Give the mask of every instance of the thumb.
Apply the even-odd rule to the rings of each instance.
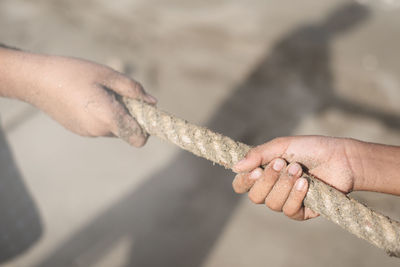
[[[276,138],[266,143],[251,149],[245,157],[244,159],[243,159],[233,166],[233,171],[237,173],[248,172],[260,166],[265,165],[272,161],[275,158],[282,157],[287,149],[290,143],[290,137],[279,137],[281,138]]]
[[[128,77],[121,74],[116,74],[114,78],[107,82],[105,82],[105,85],[110,88],[119,95],[135,99],[141,99],[148,103],[152,105],[154,105],[157,103],[157,99],[146,92],[143,87],[140,83]]]
[[[144,131],[133,117],[127,113],[125,109],[121,105],[118,112],[115,112],[114,125],[112,128],[112,133],[128,143],[133,146],[138,147],[142,147],[146,142],[148,138],[148,134]]]

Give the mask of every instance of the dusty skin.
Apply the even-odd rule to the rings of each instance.
[[[0,73],[3,82],[0,88],[0,95],[21,100],[32,104],[45,112],[67,129],[79,135],[95,137],[102,136],[118,136],[132,145],[139,147],[144,145],[148,136],[128,113],[123,105],[116,99],[116,95],[139,98],[152,104],[157,103],[154,98],[146,94],[141,84],[126,76],[108,67],[88,61],[74,58],[42,55],[0,47],[0,55],[4,61],[0,69]]]
[[[184,149],[228,168],[245,171],[250,167],[250,159],[255,156],[254,150],[260,149],[260,146],[250,151],[251,147],[214,132],[205,128],[200,127],[161,111],[152,106],[136,100],[124,98],[124,102],[131,114],[148,133],[169,141]],[[305,206],[329,219],[355,235],[366,240],[385,251],[392,256],[400,257],[400,223],[371,210],[362,204],[317,179],[311,175],[302,174],[309,184],[308,192],[304,201]],[[290,146],[295,143],[294,141],[286,145],[281,153],[273,149],[267,151],[276,157],[282,155],[284,151],[290,153]],[[259,158],[251,163],[256,166],[260,166],[272,160],[272,158]],[[335,143],[335,139],[325,139],[320,137],[319,142]],[[280,143],[286,138],[279,138],[271,142]],[[319,139],[317,137],[303,137],[307,140]],[[344,186],[354,184],[344,182]],[[343,191],[351,191],[351,187]],[[343,164],[347,165],[347,159]],[[208,144],[208,149],[204,146]],[[311,212],[308,216],[313,216]]]
[[[302,134],[320,134],[332,136],[349,136],[367,141],[400,145],[399,120],[399,54],[393,53],[399,46],[399,9],[389,10],[380,7],[390,1],[356,1],[369,3],[344,13],[343,8],[349,5],[349,1],[245,1],[241,0],[203,1],[164,0],[106,1],[51,1],[1,0],[0,13],[2,42],[31,51],[86,58],[128,73],[159,99],[159,108],[254,147],[278,136]],[[387,257],[382,251],[359,239],[321,217],[304,223],[298,223],[261,205],[254,205],[245,195],[239,196],[231,189],[232,173],[153,137],[140,152],[113,138],[82,138],[69,133],[44,114],[20,102],[1,99],[0,110],[3,129],[25,182],[32,194],[40,211],[46,233],[31,249],[4,266],[152,266],[240,267],[247,266],[369,266],[398,266],[398,259]],[[379,211],[399,219],[400,197],[368,192],[356,192],[351,195]],[[367,8],[370,13],[358,20],[348,18],[352,14],[356,15]],[[333,21],[342,24],[341,31],[335,31]],[[342,101],[335,100],[339,94]]]

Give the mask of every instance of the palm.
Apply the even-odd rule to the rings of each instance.
[[[309,173],[315,176],[321,180],[343,192],[347,193],[352,191],[354,183],[353,173],[346,154],[346,150],[345,139],[334,138],[318,136],[305,136],[303,137],[289,138],[287,147],[282,157],[291,162],[298,162],[302,164],[307,168]]]

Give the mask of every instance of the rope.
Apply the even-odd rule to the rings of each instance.
[[[400,257],[400,223],[376,212],[308,174],[303,174],[303,177],[307,179],[309,183],[309,187],[308,192],[304,200],[304,205],[309,208],[337,224],[351,233],[386,251],[387,254],[391,256]],[[130,113],[148,133],[173,143],[185,150],[189,151],[198,156],[205,158],[226,168],[230,169],[247,154],[251,147],[205,128],[194,125],[182,119],[173,116],[141,101],[124,98],[122,99]]]

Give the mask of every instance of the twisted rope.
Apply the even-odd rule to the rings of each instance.
[[[391,256],[400,257],[400,223],[376,212],[308,174],[302,174],[309,182],[309,187],[308,192],[304,200],[304,205],[309,208],[337,224],[351,233],[386,251]],[[178,146],[199,156],[230,169],[247,154],[251,147],[205,128],[194,125],[182,119],[177,118],[152,106],[142,102],[126,98],[122,99],[131,114],[146,131],[150,134],[171,142]]]

